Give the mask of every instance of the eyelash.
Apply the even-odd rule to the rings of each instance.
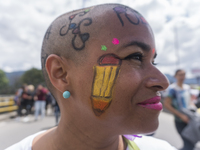
[[[138,60],[142,62],[143,56],[143,54],[139,53],[134,53],[132,54],[131,54],[124,58],[124,60],[128,60],[135,59],[137,58],[135,57],[140,58],[136,60]]]
[[[131,60],[131,59],[135,59],[141,62],[143,61],[143,58],[144,57],[142,53],[134,53],[127,56],[127,57],[124,58],[124,60]],[[152,64],[155,66],[158,64],[153,61]],[[138,57],[136,58],[136,57]],[[138,58],[138,59],[137,59]]]

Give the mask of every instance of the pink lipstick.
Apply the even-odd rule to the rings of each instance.
[[[162,108],[162,103],[160,102],[161,98],[160,96],[156,96],[156,97],[151,98],[140,103],[138,103],[138,105],[143,107],[146,108],[150,109],[159,110],[159,111],[162,110],[163,106]]]

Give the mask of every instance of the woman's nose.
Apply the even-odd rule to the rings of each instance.
[[[169,87],[169,82],[167,78],[166,78],[164,74],[163,74],[156,68],[153,69],[153,70],[149,72],[149,75],[147,79],[146,86],[149,88],[151,88],[157,91],[162,91],[166,89],[167,89],[168,85]]]

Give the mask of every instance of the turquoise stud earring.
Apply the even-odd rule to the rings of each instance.
[[[70,97],[70,92],[69,91],[65,91],[64,93],[63,91],[63,97],[66,99]]]

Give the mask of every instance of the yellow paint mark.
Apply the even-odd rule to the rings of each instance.
[[[104,67],[95,66],[94,68],[95,72],[95,79],[93,85],[93,90],[92,95],[95,96],[100,96],[100,92],[102,91],[100,91],[102,86],[104,73],[105,69]]]
[[[104,95],[107,88],[108,88],[109,78],[111,73],[112,67],[110,66],[106,67],[105,66],[105,70],[104,75],[105,73],[102,86],[100,92],[101,90],[100,96],[102,97],[106,97]]]
[[[95,75],[94,80],[92,94],[92,100],[93,108],[98,110],[103,111],[108,107],[112,99],[113,87],[117,76],[119,71],[119,66],[94,66]]]
[[[116,78],[116,76],[118,72],[118,66],[96,66],[94,67],[95,71],[95,79],[93,85],[93,89],[92,96],[109,97],[111,97],[112,89],[112,88],[114,84],[114,82]]]
[[[102,99],[96,99],[94,96],[93,99],[93,108],[99,110],[103,111],[104,110],[109,106],[110,101],[100,100]]]
[[[117,75],[119,70],[117,69],[120,67],[114,66],[113,65],[111,72],[109,82],[107,83],[107,87],[108,87],[106,91],[105,90],[105,95],[103,96],[107,97],[110,97],[112,93],[112,89],[116,78],[116,74]]]

